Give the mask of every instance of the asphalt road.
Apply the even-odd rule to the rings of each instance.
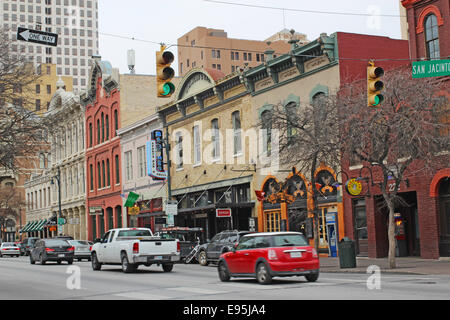
[[[70,266],[63,262],[60,266],[49,261],[46,265],[30,265],[28,257],[13,258],[3,257],[0,261],[0,300],[156,300],[329,300],[383,300],[450,299],[450,276],[391,274],[381,274],[378,289],[376,279],[370,274],[336,273],[322,273],[316,283],[308,283],[304,277],[275,278],[271,285],[259,285],[256,280],[239,278],[223,284],[218,278],[216,266],[212,265],[205,267],[195,264],[186,265],[182,264],[176,265],[171,273],[164,273],[161,267],[154,265],[150,267],[140,266],[137,272],[132,274],[124,274],[119,266],[103,266],[101,271],[93,271],[89,261],[75,262]],[[367,286],[368,278],[371,289]]]

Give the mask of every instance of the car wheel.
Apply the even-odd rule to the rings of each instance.
[[[319,276],[319,272],[311,274],[308,275],[305,275],[306,280],[309,282],[314,282],[318,280]]]
[[[31,255],[30,256],[30,264],[34,265],[35,263],[35,262]]]
[[[57,263],[59,266],[61,264],[61,260],[58,260]]]
[[[125,273],[131,273],[135,271],[136,269],[134,265],[130,263],[129,262],[126,253],[122,253],[121,255],[122,271]]]
[[[206,253],[205,251],[201,251],[198,256],[198,258],[199,264],[203,266],[207,266],[209,263],[207,259]]]
[[[100,263],[99,262],[97,258],[95,251],[94,253],[92,253],[91,263],[92,265],[92,269],[95,271],[101,270],[101,268],[102,264]]]
[[[163,264],[162,267],[164,272],[171,272],[173,269],[173,264]]]
[[[272,276],[271,276],[267,266],[263,263],[261,263],[257,266],[256,275],[257,281],[261,284],[267,284],[271,283],[272,279]]]
[[[224,262],[222,261],[223,262],[219,262],[218,269],[218,271],[219,277],[222,282],[228,282],[230,279],[230,274],[228,268]]]
[[[68,261],[67,259],[67,263],[70,265],[74,264],[73,263],[73,259],[69,259]]]
[[[43,255],[41,253],[40,258],[40,263],[41,265],[45,265],[46,263],[46,262]]]

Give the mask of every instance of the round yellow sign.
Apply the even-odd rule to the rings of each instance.
[[[346,185],[346,189],[349,194],[353,196],[357,196],[361,194],[362,190],[362,184],[354,178],[347,181]]]

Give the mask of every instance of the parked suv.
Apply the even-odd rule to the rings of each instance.
[[[223,231],[217,234],[208,242],[200,246],[196,259],[202,266],[206,266],[211,262],[217,262],[222,254],[226,252],[231,251],[235,244],[239,242],[240,238],[245,235],[251,233],[250,231],[239,231],[236,230],[232,231]]]
[[[310,246],[308,242],[302,234],[298,232],[273,232],[269,233],[256,233],[242,237],[240,241],[231,251],[224,254],[220,257],[218,268],[219,277],[221,281],[229,281],[231,277],[256,277],[257,281],[262,284],[267,284],[272,281],[272,277],[279,276],[283,277],[288,276],[305,276],[308,282],[313,282],[317,280],[319,276],[319,259],[316,250]]]
[[[24,255],[28,256],[36,241],[40,239],[41,238],[35,237],[31,237],[27,238],[24,238],[22,242],[22,245],[20,246],[21,254]]]

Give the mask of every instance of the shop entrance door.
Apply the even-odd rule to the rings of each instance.
[[[443,257],[450,257],[450,178],[446,178],[440,183],[439,192],[439,205],[440,217],[439,247],[439,255]]]
[[[277,232],[281,231],[281,211],[277,210],[273,210],[275,211],[266,211],[265,214],[265,231],[268,232]]]
[[[355,240],[355,244],[357,255],[364,256],[368,256],[368,244],[367,223],[366,208],[364,199],[359,199],[354,201],[354,212]]]

